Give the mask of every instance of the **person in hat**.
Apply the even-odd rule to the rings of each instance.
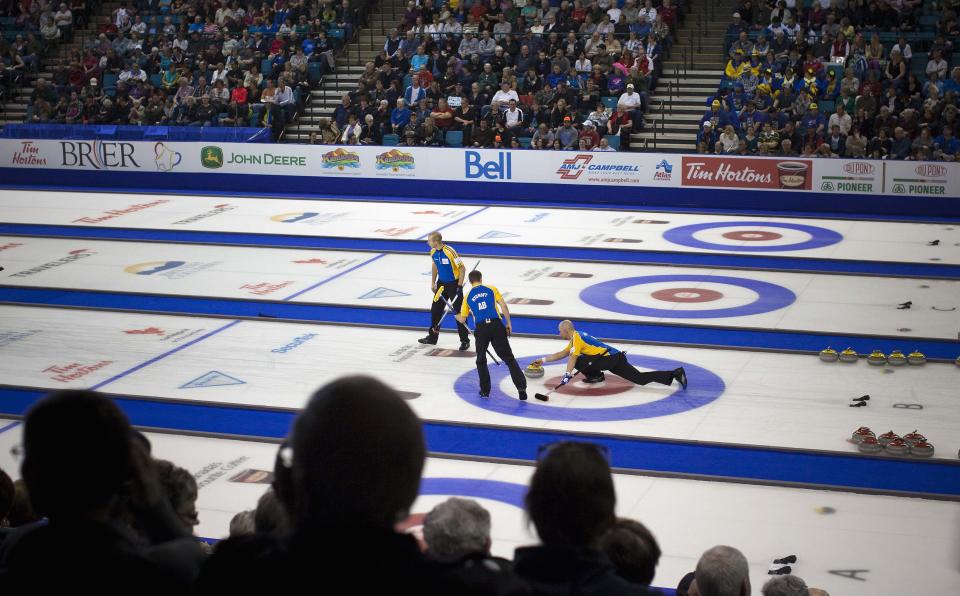
[[[725,109],[722,103],[719,99],[713,99],[710,104],[710,108],[700,120],[700,125],[706,122],[710,122],[714,131],[725,127],[729,124],[733,124],[736,126],[737,122],[732,122],[731,114]]]
[[[820,113],[818,104],[814,103],[809,103],[807,114],[801,118],[802,126],[808,130],[808,131],[812,129],[817,134],[822,136],[826,133],[827,119]]]
[[[745,67],[745,63],[743,59],[744,54],[742,50],[737,50],[728,62],[724,70],[724,76],[729,80],[737,80]]]
[[[717,141],[719,137],[719,133],[715,129],[710,121],[705,121],[702,125],[697,135],[697,145],[704,144],[706,152],[711,154],[715,152]]]
[[[631,114],[623,106],[618,106],[607,122],[607,128],[608,134],[620,136],[620,146],[621,150],[627,150],[630,145],[630,136],[635,129],[633,120]]]
[[[727,29],[726,34],[728,36],[734,36],[739,35],[740,32],[746,32],[750,26],[742,20],[740,12],[734,12],[732,16],[732,20]]]
[[[560,142],[563,149],[568,150],[576,148],[579,140],[579,135],[577,130],[572,125],[572,117],[568,115],[564,116],[562,125],[557,132],[557,137]]]
[[[583,122],[583,127],[580,133],[579,138],[581,142],[586,142],[586,149],[591,150],[598,146],[600,142],[600,136],[596,130],[594,122],[588,119]]]

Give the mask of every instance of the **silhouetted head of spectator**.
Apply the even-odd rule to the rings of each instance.
[[[546,545],[567,545],[596,547],[604,533],[614,525],[616,518],[614,513],[616,498],[610,468],[603,452],[594,444],[575,442],[562,442],[550,446],[540,459],[533,475],[525,501],[527,512],[542,542]]]
[[[74,390],[55,392],[43,398],[28,411],[25,419],[23,440],[24,458],[21,471],[35,512],[53,520],[74,518],[104,511],[110,506],[123,485],[132,475],[132,449],[131,428],[126,417],[111,400],[95,392]]]
[[[630,582],[647,586],[651,585],[661,553],[660,548],[654,536],[645,525],[637,521],[629,519],[618,519],[615,525],[601,539],[600,548],[616,566],[619,575]]]
[[[290,490],[278,490],[278,495],[289,495],[285,504],[296,526],[339,527],[343,526],[392,528],[396,522],[404,518],[417,495],[425,456],[425,446],[419,419],[397,392],[378,380],[364,376],[352,376],[339,379],[319,389],[295,422],[292,434]]]
[[[695,573],[696,582],[701,596],[748,596],[751,592],[749,576],[749,569],[747,561],[743,554],[735,548],[728,546],[718,545],[704,552],[697,565]]]
[[[269,489],[259,499],[255,510],[253,519],[255,530],[257,534],[266,534],[281,535],[287,532],[289,528],[289,519],[287,513],[284,509],[282,504],[275,491]]]
[[[192,533],[195,526],[199,524],[196,502],[198,497],[198,487],[194,476],[185,469],[177,466],[167,460],[156,460],[155,464],[161,487],[174,512],[188,533]]]
[[[488,554],[491,543],[490,533],[491,522],[490,513],[475,501],[467,499],[453,497],[436,506],[425,516],[423,523],[423,538],[427,545],[426,555],[436,561],[449,563],[458,561],[470,555]]]
[[[767,581],[762,588],[762,596],[808,596],[809,592],[806,583],[799,577],[792,575],[781,575],[773,578]]]
[[[7,516],[13,505],[16,492],[14,482],[7,473],[0,469],[0,527],[5,527],[8,525]]]

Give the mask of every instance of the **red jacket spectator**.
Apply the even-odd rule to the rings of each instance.
[[[590,125],[584,125],[583,129],[578,137],[582,140],[587,140],[587,146],[590,150],[599,145],[600,139],[600,135],[596,131],[594,127]]]
[[[231,95],[231,101],[239,104],[248,102],[248,92],[246,88],[238,85],[232,90]]]

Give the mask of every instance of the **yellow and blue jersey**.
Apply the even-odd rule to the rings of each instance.
[[[431,249],[430,255],[438,271],[438,281],[445,283],[453,282],[459,280],[459,275],[463,268],[462,262],[457,252],[451,246],[445,245],[440,249]]]
[[[472,314],[477,322],[486,319],[500,318],[500,314],[497,306],[497,302],[502,300],[502,296],[496,287],[482,284],[478,284],[471,287],[465,294],[460,314],[465,317]]]
[[[604,343],[586,332],[578,331],[574,331],[571,339],[567,347],[574,355],[596,356],[606,352],[610,355],[615,355],[619,353],[618,350]]]

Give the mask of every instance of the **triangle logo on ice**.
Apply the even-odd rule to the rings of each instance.
[[[361,299],[390,298],[397,297],[410,296],[410,294],[403,292],[383,287],[379,287],[358,297]]]
[[[244,384],[246,382],[218,371],[210,371],[180,386],[180,389],[199,388],[224,386]]]
[[[492,230],[480,236],[479,239],[494,239],[515,237],[519,237],[519,234],[510,233],[496,230]]]

